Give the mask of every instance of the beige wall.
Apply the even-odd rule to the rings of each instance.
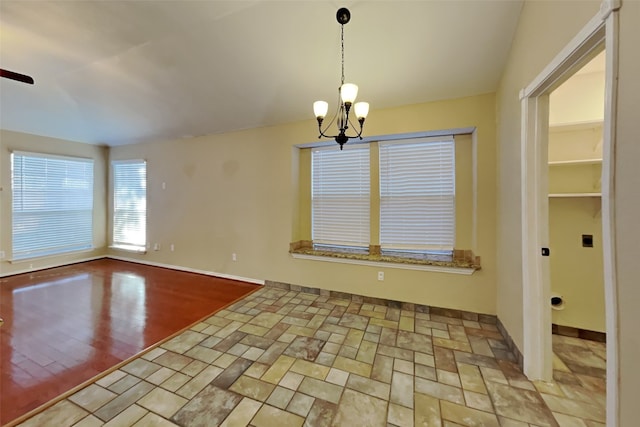
[[[524,5],[505,71],[501,80],[497,96],[498,126],[498,219],[499,226],[497,238],[499,266],[497,296],[497,314],[519,348],[523,350],[523,307],[522,276],[521,183],[521,143],[520,90],[526,87],[599,10],[600,1],[526,1]]]
[[[605,80],[603,72],[593,72],[595,73],[579,74],[573,76],[554,91],[550,96],[550,104],[549,121],[550,125],[585,123],[598,121],[602,121],[604,113],[604,84]]]
[[[107,172],[106,167],[107,149],[102,147],[27,134],[1,130],[0,135],[0,190],[0,249],[5,251],[6,256],[5,260],[0,260],[0,275],[10,274],[69,263],[97,256],[103,256],[106,252],[106,186]],[[54,256],[12,263],[7,261],[11,256],[11,182],[10,155],[11,151],[23,151],[90,158],[94,159],[94,193],[93,242],[94,250],[75,254]]]
[[[601,203],[600,197],[583,197],[579,198],[549,198],[549,240],[553,255],[550,261],[551,287],[552,293],[563,296],[564,306],[563,310],[552,310],[552,320],[554,324],[601,332],[606,332],[603,266]],[[591,234],[593,238],[593,248],[582,247],[582,234]]]
[[[254,279],[265,279],[346,292],[487,313],[495,313],[496,262],[495,257],[495,99],[493,94],[371,112],[366,131],[368,136],[477,126],[478,186],[478,229],[476,254],[482,256],[482,269],[471,276],[442,273],[393,269],[294,259],[288,254],[289,244],[301,227],[293,212],[306,205],[298,197],[299,150],[293,145],[315,141],[315,125],[310,121],[281,126],[169,142],[115,147],[111,151],[111,160],[142,158],[148,160],[148,238],[151,245],[159,243],[162,250],[140,255],[111,251],[115,255],[137,257],[144,260]],[[377,270],[385,270],[385,282],[377,281]],[[175,245],[175,252],[168,251],[170,243]],[[237,262],[232,262],[232,253],[237,253]]]

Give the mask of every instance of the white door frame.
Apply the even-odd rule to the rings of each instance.
[[[606,52],[604,128],[603,132],[602,205],[604,275],[606,309],[607,357],[607,425],[617,425],[617,410],[618,406],[617,383],[618,369],[617,308],[615,288],[614,211],[614,169],[613,156],[615,141],[615,102],[617,87],[618,16],[617,11],[620,7],[620,0],[604,0],[598,13],[527,87],[520,92],[521,106],[521,166],[523,293],[523,350],[524,372],[531,379],[551,380],[552,376],[551,322],[549,260],[541,255],[541,248],[548,247],[548,173],[547,168],[548,150],[549,94],[594,56],[604,43]]]

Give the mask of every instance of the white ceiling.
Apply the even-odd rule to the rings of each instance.
[[[352,13],[351,22],[345,26],[345,79],[360,86],[359,100],[370,101],[372,121],[377,109],[495,91],[503,70],[522,5],[522,0],[322,1],[28,1],[2,0],[0,4],[0,67],[33,76],[35,86],[0,78],[0,128],[90,143],[114,145],[182,138],[312,119],[312,102],[322,98],[335,107],[340,76],[339,25],[334,18],[338,7],[348,6]]]

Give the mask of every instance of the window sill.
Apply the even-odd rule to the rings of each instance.
[[[380,255],[356,253],[323,251],[316,250],[309,248],[298,248],[290,252],[293,258],[320,261],[362,265],[391,268],[450,273],[457,274],[470,275],[480,269],[480,265],[466,260],[453,259],[443,260],[441,256],[436,259],[419,259]]]
[[[112,245],[108,247],[110,249],[127,252],[137,253],[140,254],[146,254],[147,252],[145,248],[135,247],[137,246],[119,245]]]

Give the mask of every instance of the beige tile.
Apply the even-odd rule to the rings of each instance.
[[[160,347],[156,347],[143,355],[141,357],[147,360],[152,361],[159,356],[166,352],[167,350]]]
[[[301,427],[304,422],[304,418],[294,414],[272,407],[264,404],[258,411],[251,423],[256,427]]]
[[[179,427],[178,425],[171,422],[153,413],[147,413],[144,417],[134,424],[133,427]]]
[[[412,362],[405,360],[399,359],[395,359],[394,362],[394,370],[397,371],[411,375],[415,374],[414,373],[414,366]]]
[[[193,359],[189,357],[169,351],[165,350],[165,352],[154,359],[154,363],[156,363],[165,367],[178,371],[182,369],[190,363]]]
[[[176,391],[185,384],[192,378],[187,375],[183,374],[179,372],[174,373],[174,374],[161,384],[161,388],[162,387],[170,391]]]
[[[443,419],[455,422],[465,426],[472,427],[478,426],[487,427],[500,427],[500,425],[496,415],[466,407],[462,405],[458,405],[447,401],[441,401],[441,413]]]
[[[193,360],[180,370],[183,373],[192,377],[196,376],[198,374],[207,367],[210,365],[206,363],[199,360]]]
[[[181,354],[185,352],[205,339],[208,336],[203,334],[188,330],[168,341],[164,343],[161,347],[168,350]]]
[[[210,383],[223,371],[221,368],[214,366],[209,366],[188,382],[183,386],[177,390],[177,394],[188,399],[191,399]]]
[[[472,408],[489,412],[494,412],[493,406],[491,401],[487,394],[478,393],[471,391],[464,390],[463,392],[467,406]]]
[[[524,422],[500,416],[498,417],[501,427],[531,427],[529,426],[535,427],[537,427],[532,424],[529,424]]]
[[[349,373],[336,368],[331,368],[325,380],[330,383],[335,384],[340,386],[344,386],[347,382],[349,375]]]
[[[398,329],[398,322],[397,322],[381,319],[372,318],[369,323],[371,325],[381,326],[382,327],[392,329]]]
[[[406,316],[401,316],[400,319],[398,327],[401,330],[413,332],[414,330],[414,318]]]
[[[295,393],[289,404],[286,409],[287,411],[303,417],[307,416],[315,400],[314,398],[301,393]]]
[[[263,402],[267,399],[274,389],[275,385],[246,376],[242,376],[228,389],[230,390],[247,397]]]
[[[250,376],[250,377],[258,379],[262,377],[267,370],[269,369],[270,365],[262,363],[255,362],[245,371],[244,375]]]
[[[414,422],[415,426],[441,427],[442,423],[440,413],[440,402],[437,398],[416,392],[414,396],[415,401]]]
[[[155,385],[160,385],[173,375],[176,373],[173,370],[165,367],[163,367],[145,379],[149,382]]]
[[[264,381],[274,384],[278,384],[283,377],[296,360],[290,356],[281,355],[268,370],[264,374],[261,379]]]
[[[443,338],[433,337],[433,345],[450,349],[454,350],[458,350],[470,353],[473,351],[470,344],[466,342],[462,342]]]
[[[92,415],[89,415],[77,423],[72,426],[75,427],[102,427],[104,424],[101,420]]]
[[[117,396],[116,394],[97,385],[93,384],[86,387],[68,398],[69,400],[86,410],[92,412],[96,410]]]
[[[377,343],[369,341],[362,341],[359,348],[356,358],[356,360],[369,364],[373,364],[374,360],[375,360],[377,347]]]
[[[128,407],[123,411],[104,425],[104,427],[130,427],[147,414],[148,412],[147,410],[135,404]]]
[[[237,356],[230,354],[226,353],[214,360],[213,365],[214,365],[220,368],[225,369],[229,367],[237,358]]]
[[[271,329],[266,327],[255,325],[250,324],[246,324],[241,326],[238,330],[245,333],[258,336],[263,336],[267,334],[270,330]]]
[[[248,321],[250,323],[254,325],[261,326],[270,329],[280,323],[284,316],[277,314],[268,312],[264,312],[259,314],[252,319]]]
[[[338,356],[334,362],[333,367],[345,371],[357,374],[358,375],[366,377],[370,377],[372,368],[372,365],[370,364]]]
[[[414,427],[414,411],[408,408],[391,403],[390,402],[388,412],[388,422],[399,427]]]
[[[414,377],[397,371],[393,373],[391,385],[390,402],[394,403],[413,409],[414,407],[413,395],[414,387]]]
[[[186,352],[185,351],[184,355],[201,361],[205,363],[211,364],[215,360],[223,354],[219,351],[198,345],[196,345]]]
[[[70,426],[86,417],[89,413],[68,400],[63,400],[21,424],[20,427],[51,427]]]
[[[460,376],[456,373],[451,372],[440,369],[436,369],[437,378],[438,382],[456,387],[461,387]]]
[[[350,346],[350,347],[359,348],[361,342],[364,336],[364,332],[363,330],[355,329],[350,329],[343,343],[343,345]]]
[[[554,412],[553,414],[556,420],[561,427],[587,427],[586,423],[583,419],[559,413]]]
[[[363,394],[349,389],[344,390],[343,397],[332,425],[339,426],[357,426],[380,427],[386,427],[387,423],[387,401]]]
[[[141,358],[132,361],[128,363],[121,368],[120,369],[129,374],[134,375],[139,378],[146,378],[152,374],[156,371],[162,367],[156,363],[150,362]]]
[[[297,390],[300,384],[304,378],[304,376],[294,372],[287,372],[280,381],[279,384],[281,386],[287,388],[291,390]]]
[[[283,387],[277,386],[270,395],[265,403],[270,405],[281,409],[285,409],[289,403],[291,399],[295,393],[294,391]]]
[[[106,422],[110,420],[152,390],[155,387],[149,383],[142,381],[129,389],[125,392],[112,400],[92,414]]]
[[[458,363],[458,370],[462,386],[466,390],[475,392],[480,393],[487,394],[487,391],[479,367],[472,365],[462,363]]]
[[[223,327],[219,330],[214,333],[213,336],[224,339],[236,331],[241,327],[245,325],[244,323],[236,321],[232,321],[232,322]]]
[[[533,383],[536,389],[540,393],[542,393],[554,395],[562,397],[566,397],[559,385],[555,382],[551,381],[552,382],[540,381],[534,381]]]
[[[605,409],[599,406],[600,405],[589,404],[585,402],[574,401],[566,398],[544,394],[542,394],[543,399],[551,411],[600,422],[606,422]]]
[[[444,384],[417,377],[415,379],[415,390],[420,393],[425,394],[444,400],[454,402],[460,404],[464,404],[464,397],[461,389],[459,388]]]
[[[419,364],[431,367],[435,367],[435,359],[433,355],[428,354],[419,352],[415,352],[414,355],[414,363]]]
[[[132,375],[127,374],[121,379],[117,381],[108,387],[109,390],[115,393],[120,394],[124,393],[129,389],[142,381],[140,379]]]
[[[137,404],[145,408],[166,418],[170,418],[172,416],[183,406],[187,403],[187,399],[184,398],[160,388],[156,388],[150,392],[138,401]]]
[[[342,394],[343,387],[313,378],[305,377],[299,387],[298,391],[311,396],[336,404],[338,403]]]
[[[95,382],[98,385],[106,388],[110,386],[121,379],[127,375],[123,372],[119,370],[115,370],[117,371],[114,371],[102,378]]]
[[[507,385],[508,381],[501,370],[492,368],[480,366],[480,370],[485,381],[494,382]]]
[[[224,317],[231,320],[238,321],[244,323],[248,322],[253,319],[253,316],[248,315],[246,314],[234,312],[231,312],[225,316]]]
[[[245,397],[233,410],[219,427],[246,427],[262,405],[262,403],[249,398]]]
[[[386,400],[389,400],[391,387],[389,384],[367,378],[354,374],[349,374],[346,385],[347,387],[360,392]]]
[[[265,350],[255,347],[251,347],[244,353],[243,353],[242,357],[249,360],[254,361],[258,360],[265,352]]]
[[[315,378],[320,380],[324,380],[330,371],[329,367],[321,365],[301,359],[297,359],[293,364],[290,369],[293,372],[309,377]]]

